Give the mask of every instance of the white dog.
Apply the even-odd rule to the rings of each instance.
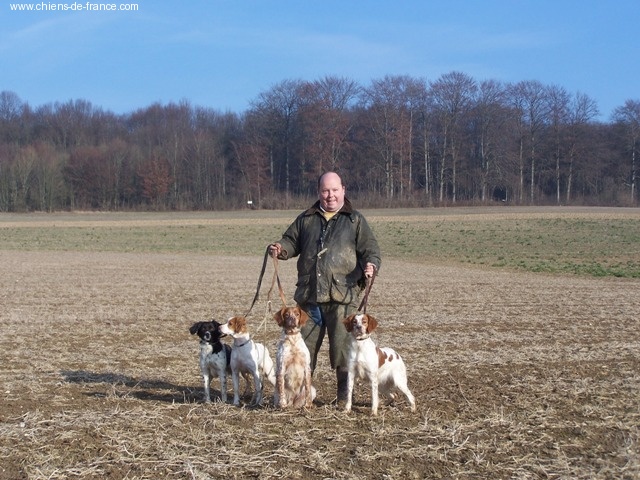
[[[222,334],[230,335],[233,339],[233,344],[230,361],[234,392],[234,405],[239,406],[240,402],[239,385],[240,375],[247,374],[253,375],[254,391],[251,405],[262,405],[263,389],[262,376],[265,376],[274,387],[276,383],[274,366],[268,350],[264,345],[253,341],[248,333],[246,318],[237,316],[229,319],[226,324],[222,324],[219,329]]]
[[[390,348],[378,348],[370,337],[371,332],[375,330],[377,323],[375,318],[362,312],[348,316],[343,322],[347,330],[351,333],[350,342],[350,350],[348,362],[348,395],[344,410],[347,412],[351,411],[354,382],[356,378],[362,378],[368,380],[371,385],[372,404],[371,409],[372,415],[377,415],[379,402],[379,392],[393,399],[393,393],[395,389],[400,390],[406,397],[411,407],[411,411],[415,412],[416,408],[415,399],[407,385],[407,376],[405,364],[400,355]]]

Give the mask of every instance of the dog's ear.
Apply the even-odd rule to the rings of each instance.
[[[189,330],[192,335],[197,333],[201,326],[203,322],[196,322],[191,326]]]
[[[370,333],[374,331],[377,327],[378,323],[376,319],[373,316],[367,315],[368,320],[367,325],[367,333]]]
[[[303,326],[309,319],[309,316],[301,307],[297,306],[296,308],[298,309],[300,318],[299,325],[299,326]]]
[[[245,317],[235,316],[229,321],[229,323],[233,331],[237,333],[245,333],[247,329],[247,322]]]
[[[352,332],[353,328],[353,320],[355,316],[355,314],[352,314],[343,320],[343,324],[344,324],[346,329],[348,332]]]
[[[282,327],[284,323],[284,311],[286,307],[284,307],[282,308],[274,314],[274,318],[279,326]]]

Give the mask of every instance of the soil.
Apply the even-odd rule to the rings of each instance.
[[[0,479],[294,478],[397,479],[415,478],[574,479],[640,478],[640,294],[639,281],[520,273],[493,269],[387,261],[371,292],[368,312],[379,320],[376,343],[394,348],[404,357],[418,410],[412,414],[404,400],[382,405],[378,418],[371,417],[368,385],[357,384],[354,409],[349,415],[334,407],[335,377],[323,353],[313,379],[319,394],[313,409],[281,411],[270,406],[238,408],[218,402],[204,404],[198,361],[198,340],[188,332],[192,322],[214,318],[219,321],[246,311],[254,294],[262,258],[201,255],[19,252],[0,251],[0,325]],[[261,297],[248,318],[254,337],[274,352],[279,331],[268,310],[279,306],[278,295],[267,298],[268,271]],[[288,295],[294,293],[294,262],[280,263],[280,275]],[[267,384],[265,396],[269,403],[274,389]],[[219,394],[220,385],[213,381],[213,395]]]

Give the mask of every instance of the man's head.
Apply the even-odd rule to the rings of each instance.
[[[334,172],[327,172],[320,177],[318,181],[318,195],[322,209],[328,212],[336,212],[341,209],[344,204],[345,194],[345,188],[339,175]]]

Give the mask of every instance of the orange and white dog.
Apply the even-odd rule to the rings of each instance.
[[[274,400],[274,405],[281,408],[292,406],[298,408],[302,407],[310,408],[317,392],[311,383],[310,353],[299,331],[309,318],[307,314],[298,305],[296,307],[284,307],[274,314],[275,320],[282,329],[282,334],[277,346],[276,359],[276,394]]]
[[[356,378],[366,379],[370,383],[372,400],[371,413],[374,417],[378,413],[379,399],[379,393],[393,399],[393,392],[397,389],[405,395],[409,403],[412,412],[416,411],[415,399],[407,384],[407,376],[405,363],[398,353],[390,348],[381,348],[376,346],[370,335],[378,325],[375,318],[367,314],[357,313],[350,316],[343,320],[346,330],[351,333],[350,342],[350,351],[348,361],[348,395],[344,410],[347,412],[351,411],[354,383]]]
[[[231,318],[224,324],[220,325],[219,332],[233,337],[233,346],[231,351],[230,362],[234,393],[233,405],[240,406],[239,381],[240,375],[249,374],[253,376],[254,392],[251,404],[255,406],[262,404],[263,396],[263,376],[267,378],[272,385],[276,385],[274,366],[268,350],[265,345],[253,341],[248,331],[246,318],[237,316]]]

